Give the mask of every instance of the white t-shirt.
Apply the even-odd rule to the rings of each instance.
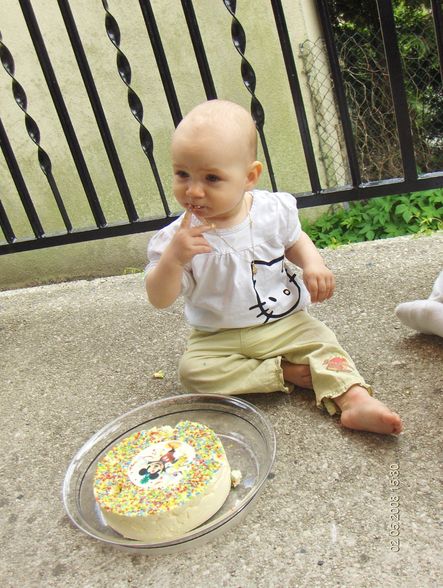
[[[242,223],[232,227],[205,232],[204,236],[213,248],[212,252],[194,256],[191,262],[184,267],[182,290],[185,302],[185,316],[190,325],[199,330],[214,331],[221,329],[245,327],[262,324],[282,318],[305,308],[310,302],[309,294],[301,278],[285,264],[284,253],[300,236],[301,230],[295,197],[287,193],[273,193],[254,189],[250,213],[251,225],[247,216]],[[182,220],[182,216],[157,233],[149,242],[147,273],[157,264],[162,253],[179,227]],[[191,220],[191,226],[202,224],[194,215]],[[252,271],[252,260],[257,272]]]

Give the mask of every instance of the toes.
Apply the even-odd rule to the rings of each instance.
[[[397,413],[392,413],[390,414],[385,416],[383,420],[386,426],[391,428],[391,433],[394,434],[398,434],[402,431],[403,427],[403,424],[400,417]]]
[[[393,432],[394,434],[398,434],[402,432],[403,428],[403,423],[400,417],[395,413],[394,412],[395,420],[393,420],[393,428],[394,428]]]
[[[341,423],[344,427],[356,430],[360,430],[382,434],[398,434],[403,430],[403,425],[400,417],[396,413],[388,412],[389,413],[367,411],[367,405],[364,410],[358,409],[347,410],[342,413],[341,419]]]

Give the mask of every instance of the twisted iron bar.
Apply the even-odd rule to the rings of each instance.
[[[0,117],[0,146],[15,186],[26,215],[30,224],[32,230],[37,241],[41,239],[44,235],[44,231],[31,197],[28,190],[19,166]],[[15,236],[11,234],[14,244],[15,242]],[[2,227],[4,232],[4,223]],[[3,212],[6,216],[6,211]]]
[[[231,37],[234,45],[241,58],[241,75],[245,86],[251,95],[251,113],[257,128],[264,153],[270,179],[273,190],[277,192],[277,187],[269,152],[264,132],[265,114],[262,106],[255,93],[256,83],[256,76],[253,67],[245,57],[246,45],[246,34],[240,22],[236,16],[236,0],[222,0],[232,18],[231,29]]]
[[[161,180],[153,154],[154,143],[150,133],[143,123],[143,106],[140,99],[131,86],[131,80],[132,74],[129,61],[120,48],[120,30],[117,22],[113,15],[110,13],[107,0],[102,0],[102,4],[106,13],[105,20],[105,27],[108,38],[117,50],[117,69],[120,77],[127,87],[128,93],[128,103],[132,114],[139,125],[139,137],[141,146],[143,151],[147,157],[160,195],[165,213],[168,216],[172,215],[162,186]]]
[[[47,153],[40,145],[40,131],[37,124],[27,111],[27,96],[24,89],[15,77],[15,64],[11,53],[3,42],[1,32],[0,34],[0,60],[5,70],[12,79],[12,93],[15,101],[25,116],[25,125],[28,135],[37,147],[39,166],[47,179],[61,216],[68,232],[72,232],[72,224],[67,213],[66,209],[59,191],[52,173],[52,166],[51,161]]]

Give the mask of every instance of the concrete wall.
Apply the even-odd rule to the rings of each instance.
[[[304,157],[270,3],[264,0],[238,3],[237,16],[245,30],[247,38],[246,56],[257,76],[256,93],[266,112],[265,130],[279,189],[300,193],[310,188]],[[128,108],[126,87],[117,74],[116,51],[106,35],[103,3],[86,0],[71,0],[71,6],[122,165],[139,214],[143,217],[161,214],[162,208],[151,169],[139,143],[139,126]],[[41,134],[40,143],[51,159],[53,174],[75,227],[88,227],[94,224],[87,200],[48,90],[17,0],[1,0],[0,11],[2,40],[15,59],[15,78],[23,87],[28,98],[27,111],[37,123]],[[76,63],[56,0],[40,0],[33,3],[38,22],[91,176],[108,222],[115,222],[125,218],[123,206]],[[0,289],[72,278],[122,273],[145,264],[147,235],[136,235],[9,255],[0,257]],[[170,187],[169,143],[173,125],[158,71],[137,0],[109,0],[109,10],[118,22],[121,33],[120,48],[129,60],[132,71],[131,85],[144,105],[144,123],[153,136],[156,160],[171,207],[175,209]],[[46,233],[65,231],[46,178],[39,167],[36,147],[26,132],[24,114],[13,100],[10,75],[0,69],[0,95],[3,122]],[[249,108],[250,96],[243,84],[240,73],[240,56],[233,46],[230,33],[231,18],[222,1],[195,0],[194,4],[218,95],[236,101]],[[153,5],[183,114],[205,97],[180,3],[176,0],[154,0]],[[283,1],[305,97],[308,116],[313,120],[309,98],[297,53],[298,44],[308,38],[316,39],[320,34],[311,0]],[[32,233],[4,159],[0,157],[1,199],[17,236],[22,239]],[[260,187],[270,187],[269,177],[265,172]],[[318,150],[318,140],[313,134],[314,146]]]

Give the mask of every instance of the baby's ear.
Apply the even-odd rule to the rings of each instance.
[[[248,168],[246,189],[250,189],[254,187],[258,182],[261,175],[263,168],[263,164],[259,161],[255,161],[250,164]]]

